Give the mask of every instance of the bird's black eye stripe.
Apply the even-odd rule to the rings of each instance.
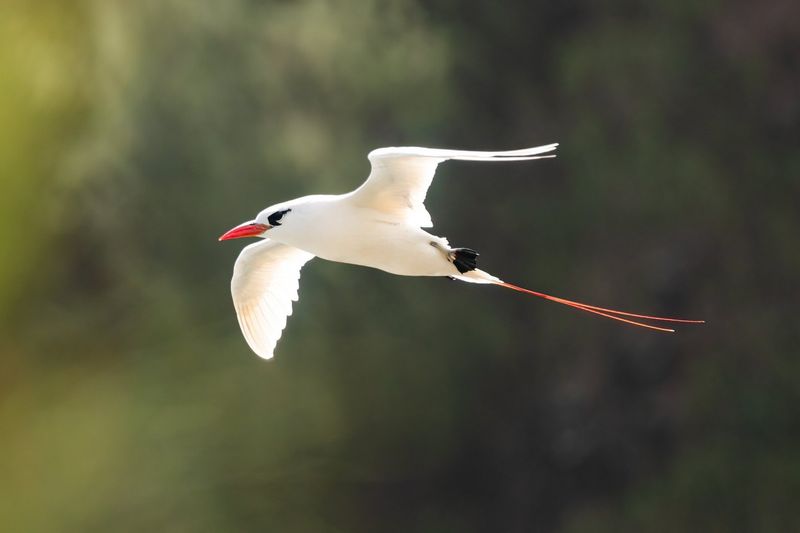
[[[291,209],[287,209],[279,211],[272,214],[268,217],[268,221],[271,226],[277,226],[281,225],[280,221],[287,212],[291,211]]]

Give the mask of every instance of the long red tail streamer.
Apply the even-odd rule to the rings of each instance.
[[[496,284],[503,287],[565,305],[587,312],[640,327],[671,333],[675,331],[674,329],[656,326],[637,321],[622,318],[623,316],[655,321],[682,323],[701,324],[706,322],[703,320],[691,320],[638,314],[594,306],[557,297],[528,289],[504,282],[497,282]]]

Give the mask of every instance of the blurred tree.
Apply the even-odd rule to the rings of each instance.
[[[800,296],[797,199],[798,131],[797,6],[787,0],[762,3],[626,2],[604,7],[591,3],[358,1],[6,1],[0,7],[0,229],[7,253],[0,265],[0,527],[5,531],[515,531],[792,531],[800,525],[790,497],[798,490],[797,331],[788,320]],[[482,251],[487,271],[565,296],[710,319],[708,327],[665,337],[619,328],[508,294],[435,280],[395,278],[380,272],[315,261],[304,270],[301,298],[274,362],[258,361],[240,338],[228,296],[228,278],[238,247],[217,244],[216,235],[270,203],[310,193],[348,191],[367,175],[367,150],[393,144],[510,148],[561,140],[558,161],[494,168],[455,163],[443,166],[427,200],[439,234]]]

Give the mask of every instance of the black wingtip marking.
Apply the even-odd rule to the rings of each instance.
[[[462,274],[469,271],[477,269],[477,259],[479,255],[477,251],[467,248],[456,248],[452,250],[453,258],[453,264]]]

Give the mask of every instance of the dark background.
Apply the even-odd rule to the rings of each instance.
[[[0,18],[0,529],[11,532],[235,532],[755,532],[800,530],[799,332],[800,114],[800,4],[793,0],[568,2],[148,0],[2,1]],[[229,277],[242,242],[217,243],[219,234],[271,204],[305,194],[346,192],[368,174],[367,152],[375,147],[404,144],[472,149],[511,149],[560,141],[557,160],[489,165],[454,162],[442,166],[426,201],[440,236],[481,251],[483,268],[511,282],[600,305],[709,320],[671,336],[633,328],[497,288],[413,278],[316,260],[304,268],[300,300],[272,362],[254,357],[239,333],[229,296]]]

